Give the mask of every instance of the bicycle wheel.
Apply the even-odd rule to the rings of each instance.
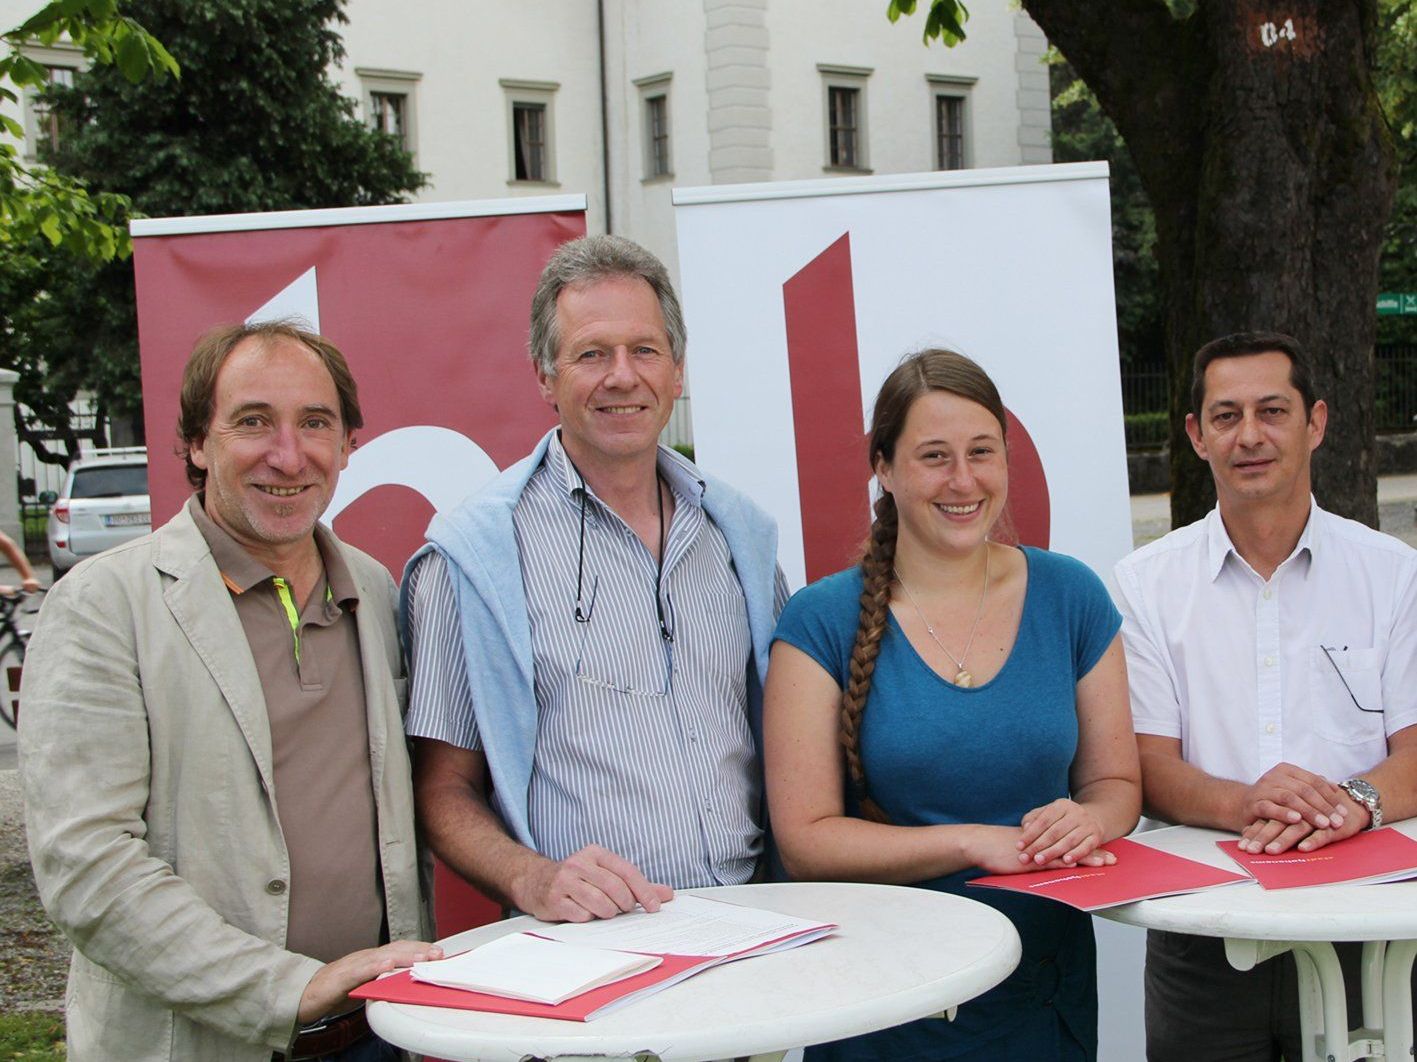
[[[16,727],[19,709],[19,695],[21,671],[24,655],[24,644],[17,639],[11,638],[0,647],[0,717],[12,728]]]

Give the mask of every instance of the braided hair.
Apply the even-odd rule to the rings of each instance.
[[[860,746],[862,720],[889,615],[898,529],[898,512],[893,495],[883,489],[875,504],[873,522],[860,564],[863,578],[858,624],[849,664],[849,674],[840,709],[840,737],[849,781],[862,817],[883,823],[890,819],[870,797]],[[927,349],[905,357],[884,382],[874,405],[870,438],[869,457],[873,470],[882,462],[891,463],[911,407],[918,398],[933,391],[945,391],[980,404],[997,418],[1002,432],[1006,432],[1006,414],[996,386],[980,366],[963,355],[944,349]]]
[[[886,821],[886,816],[869,796],[860,753],[860,727],[889,613],[898,518],[894,497],[883,491],[875,504],[870,536],[861,563],[863,579],[858,626],[849,663],[849,678],[843,694],[840,715],[840,738],[852,787],[863,816],[874,821]]]

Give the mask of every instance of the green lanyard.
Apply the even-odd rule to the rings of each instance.
[[[284,610],[291,627],[294,643],[295,660],[299,665],[300,655],[299,612],[294,602],[289,584],[281,577],[273,575],[273,582],[277,592],[278,598]],[[329,603],[333,597],[332,591],[327,582],[326,591],[326,602]]]

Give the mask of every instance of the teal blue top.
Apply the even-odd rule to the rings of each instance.
[[[979,823],[1016,826],[1027,811],[1069,794],[1069,772],[1077,749],[1076,685],[1095,665],[1118,632],[1122,620],[1098,577],[1085,565],[1069,557],[1026,547],[1027,585],[1018,634],[1007,661],[992,681],[964,690],[941,678],[922,660],[892,615],[888,620],[862,722],[861,751],[872,797],[896,825]],[[917,885],[959,894],[999,909],[1016,924],[1024,949],[1019,968],[1001,985],[961,1008],[955,1022],[928,1020],[811,1050],[811,1060],[917,1060],[957,1058],[987,1052],[996,1058],[1067,1059],[1096,1057],[1095,959],[1090,916],[1049,900],[993,890],[965,888],[965,882],[983,872],[972,868]],[[836,573],[798,592],[784,609],[774,636],[810,655],[844,687],[857,626],[862,578],[859,568]]]

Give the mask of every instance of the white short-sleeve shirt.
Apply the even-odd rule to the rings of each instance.
[[[1388,756],[1387,737],[1417,722],[1417,551],[1395,538],[1311,505],[1310,517],[1294,551],[1266,582],[1238,555],[1218,511],[1143,547],[1121,561],[1115,569],[1135,731],[1181,739],[1183,759],[1211,775],[1250,784],[1278,762],[1290,762],[1336,781],[1362,774]]]

